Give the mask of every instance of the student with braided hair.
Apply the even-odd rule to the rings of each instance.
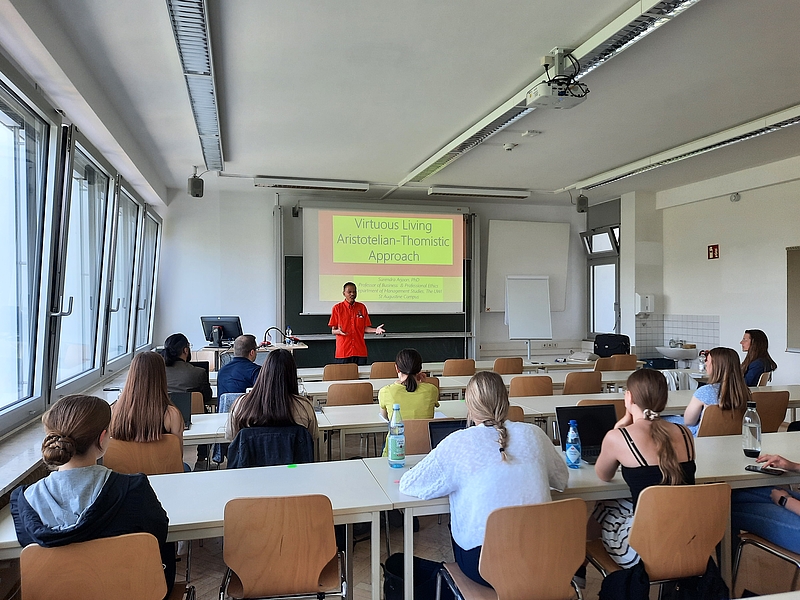
[[[602,529],[600,536],[608,552],[618,565],[627,568],[636,565],[640,556],[628,545],[628,536],[639,494],[648,486],[694,484],[696,467],[693,437],[686,426],[667,422],[659,417],[666,406],[668,395],[667,383],[662,373],[652,369],[642,369],[633,373],[627,380],[625,398],[626,414],[604,438],[600,454],[595,465],[596,474],[602,481],[611,481],[622,464],[622,474],[631,491],[631,499],[603,501],[597,503],[592,515],[599,523]]]
[[[551,501],[550,489],[564,489],[568,479],[568,471],[564,459],[544,432],[536,425],[507,421],[509,404],[507,391],[501,377],[496,372],[478,372],[469,382],[465,395],[468,419],[476,425],[453,433],[446,438],[419,463],[403,475],[400,482],[400,492],[426,499],[449,496],[451,511],[451,533],[455,559],[462,571],[475,582],[489,586],[477,571],[488,515],[498,508]]]

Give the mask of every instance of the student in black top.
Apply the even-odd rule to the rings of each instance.
[[[746,385],[752,387],[757,386],[761,375],[765,372],[771,372],[777,369],[777,365],[768,353],[768,339],[766,335],[762,330],[756,329],[746,330],[740,343],[743,351],[747,353],[741,366]]]

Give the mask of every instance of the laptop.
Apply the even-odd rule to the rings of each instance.
[[[594,465],[600,452],[602,442],[607,432],[613,428],[617,421],[616,410],[613,404],[606,405],[572,406],[555,407],[561,443],[562,451],[566,451],[566,442],[570,420],[576,420],[578,425],[578,431],[581,441],[582,455],[583,461]]]
[[[436,447],[443,439],[452,433],[467,427],[467,419],[459,419],[451,420],[433,420],[428,423],[431,446],[432,449]]]
[[[190,429],[191,425],[191,403],[192,392],[171,392],[169,395],[172,402],[180,411],[184,420],[184,430]]]
[[[210,369],[210,362],[208,361],[190,361],[189,365],[190,364],[194,366],[202,368],[208,373]]]

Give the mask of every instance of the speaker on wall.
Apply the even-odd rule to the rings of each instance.
[[[193,176],[188,179],[188,194],[193,197],[197,197],[198,198],[203,197],[204,187],[204,182],[199,176]]]
[[[578,213],[583,213],[587,212],[588,208],[588,198],[584,194],[580,194],[576,200],[576,209]]]

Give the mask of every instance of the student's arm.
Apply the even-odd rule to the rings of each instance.
[[[449,495],[453,489],[453,485],[447,476],[444,470],[437,460],[438,454],[435,449],[410,470],[403,474],[400,481],[399,488],[401,493],[414,496],[423,499],[431,499]]]
[[[800,464],[794,462],[784,458],[779,455],[775,455],[765,454],[767,455],[762,455],[755,461],[758,463],[764,463],[763,466],[768,467],[774,467],[786,470],[800,472]]]
[[[373,333],[377,335],[381,335],[385,333],[385,330],[383,324],[380,325],[376,327],[366,327],[365,330],[366,333]]]
[[[787,499],[784,508],[800,516],[800,501],[789,494],[789,492],[784,489],[776,488],[771,491],[771,500],[778,506],[781,497],[786,495]]]
[[[595,470],[598,477],[602,480],[607,482],[612,480],[619,466],[618,453],[619,446],[622,442],[622,434],[617,428],[608,432],[604,438],[598,458],[595,465]]]
[[[686,425],[693,426],[698,424],[703,410],[706,405],[695,396],[693,396],[686,408],[684,414],[684,424]]]
[[[178,436],[180,443],[182,449],[183,447],[184,419],[179,409],[173,405],[169,405],[164,416],[164,428],[166,432]]]

